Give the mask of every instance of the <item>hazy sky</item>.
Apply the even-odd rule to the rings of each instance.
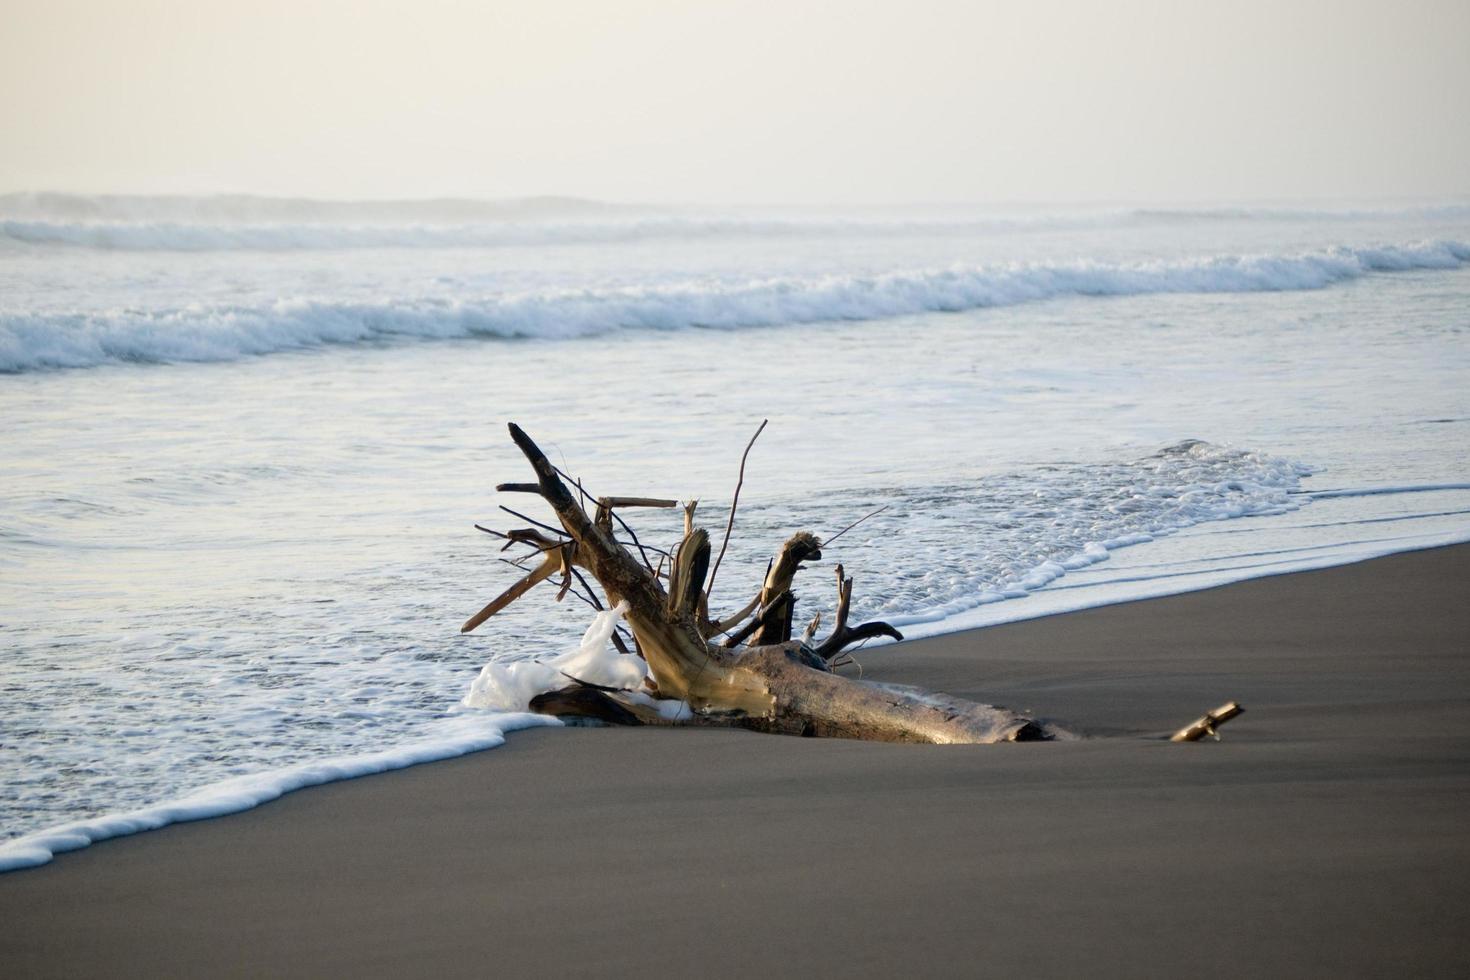
[[[719,0],[517,0],[510,2],[251,0],[0,0],[0,191],[49,189],[107,192],[246,192],[344,197],[571,194],[626,201],[875,203],[917,201],[1097,200],[1179,201],[1467,195],[1470,184],[1470,0],[1129,2],[934,0]]]

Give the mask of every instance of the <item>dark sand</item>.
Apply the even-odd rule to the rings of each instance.
[[[979,631],[862,653],[868,675],[1031,709],[1095,737],[1084,742],[968,747],[895,746],[704,731],[538,730],[513,734],[503,749],[298,793],[248,813],[100,844],[41,868],[0,876],[0,976],[645,975],[1052,976],[1127,977],[1470,976],[1470,547],[1455,547]],[[1217,744],[1171,745],[1159,737],[1231,697],[1248,707]]]

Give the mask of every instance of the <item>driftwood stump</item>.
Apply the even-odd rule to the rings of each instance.
[[[756,595],[745,608],[717,621],[710,618],[706,577],[712,577],[710,535],[694,523],[695,505],[686,505],[684,538],[670,556],[654,565],[649,552],[617,510],[640,507],[675,507],[677,501],[652,498],[600,497],[594,501],[573,490],[524,430],[511,423],[509,434],[534,469],[536,483],[499,484],[498,491],[536,493],[551,507],[560,524],[492,533],[541,557],[537,567],[465,623],[463,631],[472,630],[539,583],[559,576],[558,600],[579,583],[599,609],[627,601],[626,619],[636,649],[650,667],[647,691],[622,691],[575,683],[533,699],[531,709],[559,716],[588,717],[615,724],[714,725],[798,735],[934,743],[980,743],[1045,739],[1050,735],[1043,725],[1003,709],[941,695],[875,685],[837,675],[832,666],[849,645],[876,636],[903,638],[897,630],[881,621],[854,626],[848,623],[853,581],[837,568],[838,604],[833,631],[822,642],[813,642],[820,623],[815,619],[800,638],[793,639],[793,580],[804,563],[821,559],[823,543],[807,531],[792,536],[773,559]],[[650,696],[685,701],[690,709],[672,720],[650,704]],[[626,547],[614,533],[615,520],[630,538]],[[604,598],[597,598],[583,572],[599,585]],[[725,543],[735,518],[733,502]],[[595,504],[590,513],[578,496]]]

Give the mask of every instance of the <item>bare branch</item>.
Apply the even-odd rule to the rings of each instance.
[[[571,573],[575,577],[585,590],[591,605],[595,608],[600,611],[605,608],[604,604],[598,599],[595,592],[579,570],[574,566],[570,566]]]
[[[585,509],[587,502],[590,498],[590,493],[584,489],[582,481],[580,478],[572,476],[563,469],[553,465],[552,468],[554,472],[566,481],[576,487],[581,506]],[[565,458],[563,453],[563,462],[565,462]]]
[[[842,647],[880,637],[886,637],[896,640],[903,640],[903,634],[886,622],[872,621],[850,629],[842,636],[836,650],[830,647],[834,638],[829,638],[817,651],[818,655],[826,659],[838,652]]]
[[[838,593],[838,602],[836,612],[836,620],[834,626],[834,635],[843,631],[847,628],[847,622],[849,617],[851,597],[854,580],[845,576],[845,568],[840,562],[835,569]]]
[[[460,632],[465,633],[473,630],[540,582],[548,578],[563,565],[564,557],[560,548],[548,553],[539,567],[498,596],[472,617],[462,627]]]
[[[830,546],[831,543],[870,518],[888,509],[890,505],[885,504],[855,521],[831,537],[822,542],[824,547]]]
[[[605,497],[598,499],[599,506],[605,506],[610,508],[625,507],[672,508],[678,506],[678,501],[660,498],[634,497]]]
[[[733,496],[726,528],[720,551],[709,577],[706,592],[707,597],[711,594],[713,585],[728,544],[733,528],[739,496],[743,481],[746,463],[750,450],[768,423],[766,418],[759,426],[747,445],[742,455],[737,482]]]
[[[771,605],[765,608],[738,631],[732,634],[722,641],[721,646],[728,649],[736,647],[743,643],[764,626],[778,622],[790,593],[782,593]]]
[[[817,655],[831,663],[843,649],[851,644],[881,636],[886,636],[899,640],[903,638],[901,633],[887,623],[875,621],[850,629],[848,623],[854,579],[845,576],[843,567],[839,564],[836,570],[838,585],[838,601],[835,626],[830,636],[814,650]]]
[[[830,663],[846,646],[880,637],[887,637],[897,640],[902,640],[903,636],[900,631],[885,622],[874,621],[840,632],[836,632],[815,649],[816,654]]]
[[[565,530],[557,528],[545,523],[539,521],[503,505],[500,505],[500,509],[539,528],[543,529],[564,537],[570,536]]]
[[[759,608],[761,595],[759,591],[745,607],[730,616],[718,621],[709,622],[707,637],[727,631],[742,622]]]
[[[535,548],[539,551],[545,551],[556,547],[560,547],[566,542],[560,539],[549,538],[534,529],[527,528],[523,529],[512,529],[502,536],[508,539],[511,543],[528,545]]]
[[[616,520],[632,539],[633,546],[637,548],[645,568],[656,576],[653,566],[648,557],[647,551],[652,550],[667,556],[668,553],[654,547],[642,545],[632,528],[616,511],[614,502],[623,498],[600,497],[594,520],[595,525],[604,531],[609,537],[613,539],[612,521]],[[618,541],[617,543],[626,546],[626,542]]]
[[[653,545],[646,545],[636,541],[628,541],[618,538],[616,542],[625,547],[633,547],[665,557],[672,557],[672,554],[668,551]]]

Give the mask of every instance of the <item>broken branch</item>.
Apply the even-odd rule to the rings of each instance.
[[[494,599],[465,623],[461,628],[461,633],[467,633],[473,630],[540,582],[548,578],[563,566],[564,556],[561,549],[548,551],[540,566]]]
[[[663,508],[673,508],[678,506],[678,501],[659,498],[635,497],[604,497],[599,499],[599,505],[611,508],[628,507]]]
[[[1237,702],[1231,701],[1211,711],[1177,732],[1170,738],[1170,742],[1192,742],[1200,740],[1209,735],[1219,742],[1218,727],[1244,712],[1244,708]]]

